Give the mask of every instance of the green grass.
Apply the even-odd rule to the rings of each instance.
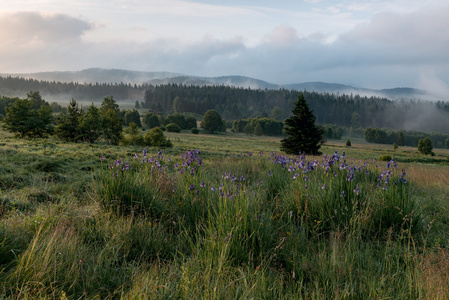
[[[352,147],[346,147],[344,141],[329,141],[321,150],[330,157],[337,150],[346,154],[326,170],[323,157],[290,158],[272,155],[272,151],[279,153],[279,138],[226,133],[215,134],[166,133],[175,145],[159,154],[159,149],[150,147],[144,164],[142,149],[138,147],[62,143],[57,140],[17,140],[0,130],[0,296],[8,298],[42,298],[79,299],[110,298],[139,299],[184,298],[340,299],[405,299],[448,298],[449,277],[446,270],[449,266],[449,226],[448,151],[437,149],[434,157],[419,156],[415,148],[401,147],[395,151],[388,145],[373,145],[351,138]],[[399,168],[386,168],[387,162],[372,160],[384,155],[395,157],[399,162]],[[384,179],[390,170],[388,184],[383,180],[379,188],[379,175]],[[402,182],[402,168],[406,171],[407,183]],[[300,167],[313,164],[314,169]]]

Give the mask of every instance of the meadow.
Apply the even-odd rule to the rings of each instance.
[[[449,298],[449,150],[436,149],[433,157],[419,155],[416,148],[400,147],[394,151],[391,145],[374,145],[351,137],[352,147],[345,147],[346,136],[342,141],[330,140],[322,148],[322,156],[286,156],[279,151],[279,138],[250,136],[231,133],[209,134],[166,133],[175,147],[166,149],[98,144],[65,143],[55,139],[20,140],[0,130],[0,295],[4,298],[27,299],[45,298],[54,299],[164,299],[168,298],[215,299],[444,299]]]

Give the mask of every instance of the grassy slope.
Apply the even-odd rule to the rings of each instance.
[[[335,230],[324,236],[303,236],[290,230],[273,228],[257,234],[269,238],[273,234],[273,245],[260,252],[260,258],[240,258],[242,264],[229,263],[228,235],[220,239],[220,230],[213,232],[213,224],[205,225],[201,230],[213,237],[218,234],[218,238],[203,241],[180,225],[170,213],[163,215],[138,215],[118,216],[102,207],[94,186],[101,154],[112,160],[118,157],[131,158],[134,153],[141,153],[141,148],[63,143],[52,139],[32,141],[15,140],[4,132],[0,132],[0,281],[0,294],[17,298],[47,297],[52,298],[106,297],[145,298],[252,298],[324,298],[370,297],[375,298],[432,298],[449,296],[449,279],[445,270],[449,267],[449,219],[448,190],[449,172],[446,150],[435,150],[436,156],[431,158],[418,155],[415,148],[401,147],[394,152],[391,146],[367,144],[363,141],[352,140],[352,148],[345,147],[343,141],[329,141],[321,150],[328,154],[345,151],[349,157],[357,162],[388,154],[403,162],[400,167],[405,168],[413,185],[412,194],[420,204],[425,226],[420,236],[409,240],[401,233],[371,242],[350,237],[344,230]],[[186,150],[200,149],[208,171],[205,178],[219,177],[224,172],[243,173],[254,181],[267,172],[267,166],[231,158],[225,154],[253,153],[279,151],[279,138],[265,137],[252,137],[234,134],[200,135],[167,133],[175,147],[164,152],[166,156],[177,157]],[[277,208],[265,208],[273,215],[263,223],[280,224],[276,219],[286,217],[280,209],[280,217],[275,214]],[[180,184],[167,177],[162,181],[153,183],[168,190]],[[275,255],[291,257],[292,265],[280,258]],[[148,149],[154,155],[159,149]]]

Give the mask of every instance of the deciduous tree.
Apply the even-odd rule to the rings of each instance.
[[[221,115],[215,110],[208,110],[204,115],[201,123],[201,127],[208,131],[212,133],[215,131],[222,131],[223,129],[223,121]]]
[[[33,107],[33,101],[26,99],[17,99],[5,109],[7,114],[3,120],[3,127],[4,129],[13,133],[22,138],[27,137],[45,137],[53,133],[53,120],[52,111],[49,105],[42,105],[37,109]]]

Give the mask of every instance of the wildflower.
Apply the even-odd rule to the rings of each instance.
[[[105,156],[103,154],[100,158],[101,160],[105,160]]]
[[[289,217],[291,218],[293,214],[293,211],[289,211],[288,214]]]
[[[213,192],[215,192],[216,191],[214,187],[212,185],[211,190]]]
[[[134,156],[134,159],[138,159],[139,157],[136,153]]]
[[[203,181],[200,186],[202,188],[204,188],[206,185]]]
[[[357,185],[353,192],[357,194],[355,195],[359,195],[359,188]]]
[[[269,176],[272,176],[272,173],[269,169],[268,174],[269,172]]]
[[[143,150],[143,156],[146,157],[147,155],[147,150],[145,147]]]
[[[151,227],[152,224],[150,220],[148,223],[149,228],[150,227]]]
[[[189,188],[189,190],[194,190],[195,188],[194,184],[192,183]]]
[[[345,191],[343,191],[340,193],[340,197],[343,197],[341,198],[345,197]]]
[[[322,184],[324,185],[320,188],[323,190],[326,188],[325,184]]]
[[[305,182],[307,182],[309,178],[308,177],[307,175],[305,178]]]
[[[124,170],[129,170],[130,169],[130,165],[129,165],[128,161],[127,161],[124,167]]]

